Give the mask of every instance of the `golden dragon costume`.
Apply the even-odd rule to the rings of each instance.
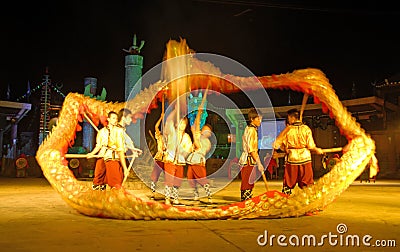
[[[70,206],[85,215],[98,217],[122,219],[233,219],[256,218],[277,218],[299,216],[324,208],[342,193],[361,173],[371,158],[375,160],[375,144],[341,103],[323,72],[317,69],[303,69],[284,74],[259,77],[242,77],[224,74],[216,67],[208,62],[203,62],[191,56],[190,51],[184,39],[179,42],[171,40],[167,45],[166,55],[167,59],[184,55],[190,55],[164,68],[169,76],[170,82],[158,82],[141,91],[135,98],[125,102],[116,103],[100,101],[77,93],[68,94],[59,115],[58,123],[39,148],[36,155],[37,160],[43,171],[44,175],[52,186]],[[124,189],[118,190],[111,190],[104,192],[94,191],[84,182],[77,180],[67,166],[67,162],[64,157],[68,149],[74,142],[76,131],[80,130],[80,125],[86,112],[97,124],[102,121],[110,110],[118,111],[124,107],[130,109],[136,118],[141,118],[157,106],[157,102],[165,91],[167,97],[176,95],[189,87],[179,89],[181,82],[189,83],[191,91],[209,86],[210,89],[223,93],[230,93],[243,90],[253,90],[259,86],[266,89],[288,89],[312,95],[316,103],[322,103],[323,113],[328,113],[335,121],[341,132],[348,140],[348,149],[329,173],[317,180],[315,184],[304,189],[295,188],[290,196],[284,195],[276,191],[270,191],[243,202],[239,202],[214,208],[187,207],[166,205],[162,203],[137,197]],[[141,97],[156,97],[151,101],[146,102],[141,101]]]

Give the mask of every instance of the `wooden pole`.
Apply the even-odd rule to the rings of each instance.
[[[340,152],[344,149],[341,147],[337,147],[335,148],[322,149],[323,152],[325,153]]]
[[[300,111],[300,120],[302,123],[303,114],[305,107],[307,103],[308,97],[309,95],[308,94],[304,94],[302,102],[302,105]]]
[[[164,114],[164,111],[165,107],[164,109],[165,103],[165,93],[163,93],[162,96],[162,109],[161,113]]]
[[[124,174],[124,179],[122,183],[122,187],[124,185],[127,179],[129,174],[134,162],[134,158],[132,158],[132,159],[127,170],[126,174]]]
[[[262,175],[263,180],[267,191],[268,193],[269,190],[266,177],[265,174],[265,172],[263,172]]]
[[[67,158],[87,158],[88,155],[86,154],[65,154],[64,157]],[[99,155],[95,155],[90,158],[102,158],[104,157]],[[125,157],[129,158],[133,158],[138,156],[136,155],[130,155]],[[140,150],[140,154],[141,152],[141,150],[139,149],[136,150]]]
[[[86,114],[85,112],[84,115],[84,116],[87,121],[94,127],[94,128],[98,133],[99,130],[95,124],[93,122]]]
[[[162,135],[164,131],[165,121],[165,115],[164,117],[165,109],[165,94],[163,91],[162,98],[162,107],[161,111],[162,119],[161,125]]]
[[[87,158],[87,154],[65,154],[64,157],[67,158]],[[93,158],[101,158],[102,156],[95,155],[93,156],[91,157]]]
[[[179,87],[179,83],[175,83],[177,84],[177,92],[176,103],[177,101],[176,108],[176,125],[175,129],[176,135],[176,145],[175,158],[173,159],[179,159],[178,152],[178,148],[179,138],[178,131],[179,133],[180,116],[180,106],[179,91],[180,91]]]
[[[344,149],[341,147],[335,147],[337,148],[331,148],[323,149],[321,150],[325,153],[329,153],[340,152]],[[275,151],[274,156],[274,157],[279,158],[285,157],[286,155],[286,153],[276,153]]]

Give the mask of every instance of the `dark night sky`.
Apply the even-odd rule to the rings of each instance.
[[[352,82],[356,83],[359,96],[372,95],[371,82],[380,82],[400,72],[400,66],[399,9],[382,1],[361,1],[357,4],[349,1],[308,1],[178,1],[174,0],[168,1],[42,1],[14,2],[1,10],[2,52],[0,86],[0,98],[4,99],[8,83],[14,99],[25,93],[29,79],[32,88],[41,82],[45,67],[48,66],[53,83],[63,83],[62,92],[83,92],[83,77],[98,77],[98,88],[105,87],[108,93],[107,100],[122,101],[124,92],[124,50],[132,45],[133,34],[137,33],[138,41],[145,40],[145,45],[141,52],[144,57],[144,72],[161,62],[165,47],[169,39],[185,38],[191,48],[197,52],[219,54],[240,62],[258,76],[284,73],[308,67],[319,68],[325,73],[341,98],[350,98]]]

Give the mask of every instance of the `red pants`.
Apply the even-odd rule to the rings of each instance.
[[[164,171],[164,163],[161,161],[155,161],[151,175],[151,179],[153,182],[157,182],[162,171]]]
[[[168,186],[175,186],[180,187],[182,183],[183,174],[184,166],[171,163],[164,163],[165,177],[165,185]]]
[[[266,165],[267,169],[272,176],[275,170],[278,166],[275,160],[276,159],[271,159],[267,162],[265,162],[265,167]]]
[[[256,170],[254,166],[246,165],[241,168],[241,190],[250,190],[254,188],[254,183],[256,179]]]
[[[194,188],[196,185],[196,183],[201,184],[199,185],[203,186],[208,183],[206,176],[206,167],[201,165],[188,165],[187,178],[190,185],[190,186]]]
[[[121,188],[123,180],[124,175],[123,173],[123,169],[119,161],[115,160],[110,160],[105,162],[106,172],[106,178],[107,182],[110,187]]]
[[[304,164],[299,165],[289,164],[287,163],[285,166],[284,177],[283,182],[283,186],[287,186],[291,189],[293,189],[297,183],[300,188],[304,188],[303,187],[308,185],[313,184],[313,175],[312,164],[313,163],[309,162]]]
[[[95,169],[94,174],[93,184],[96,185],[103,185],[107,183],[106,180],[106,168],[104,160],[102,158],[98,158],[96,161]]]

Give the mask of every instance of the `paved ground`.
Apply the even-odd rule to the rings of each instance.
[[[180,221],[175,220],[149,221],[131,221],[94,218],[81,215],[66,204],[44,178],[0,178],[0,251],[166,251],[285,251],[289,250],[306,251],[399,251],[400,243],[400,181],[379,181],[369,184],[356,182],[325,210],[316,216],[307,216],[295,218],[244,220]],[[373,236],[369,242],[372,246],[378,240],[388,243],[392,240],[396,241],[397,247],[364,246],[360,240],[360,246],[345,246],[345,241],[350,235],[362,238],[366,235]],[[331,232],[331,243],[337,242],[337,246],[329,245],[329,237],[324,240],[324,246],[307,246],[309,240],[305,240],[306,246],[295,247],[289,244],[289,236],[293,242],[296,237],[303,238],[307,235],[315,236],[318,243],[323,235],[329,236]],[[220,202],[238,200],[239,181],[235,181],[226,188],[215,195],[215,200]],[[269,239],[274,234],[273,244],[259,245],[256,239],[267,231]],[[279,246],[276,236],[285,235],[287,247]],[[336,227],[341,223],[347,226],[347,232],[339,235]],[[256,182],[255,194],[265,191],[263,183]],[[281,182],[269,182],[270,189],[280,189]],[[149,193],[147,188],[140,191],[145,194]],[[263,244],[264,238],[260,237],[259,241]],[[339,239],[343,238],[342,247]]]

